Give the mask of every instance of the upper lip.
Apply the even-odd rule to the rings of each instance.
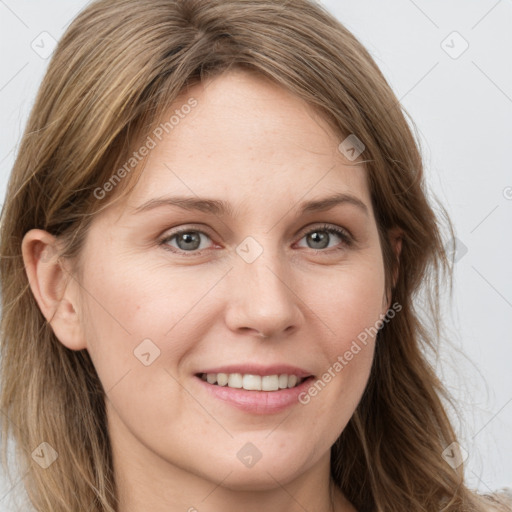
[[[231,374],[237,373],[264,376],[288,374],[289,375],[295,375],[300,378],[308,377],[313,375],[311,372],[297,367],[286,364],[279,364],[268,366],[253,364],[234,364],[232,365],[216,367],[200,371],[199,374],[205,373],[206,374],[216,374],[220,373]]]

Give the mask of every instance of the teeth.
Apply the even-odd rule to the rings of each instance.
[[[228,383],[228,375],[224,373],[218,373],[216,377],[217,384],[221,386],[226,386]],[[215,384],[215,379],[214,382]]]
[[[243,389],[250,390],[258,390],[258,391],[262,390],[262,378],[258,376],[247,374],[245,376],[244,374],[242,381],[242,385]]]
[[[265,376],[261,377],[261,389],[264,391],[275,391],[279,389],[279,376],[275,375],[271,375],[273,376]]]
[[[228,379],[228,384],[227,382],[228,387],[235,388],[242,388],[243,386],[243,381],[242,374],[238,374],[237,373],[233,374],[229,374]]]
[[[211,384],[233,388],[257,391],[276,391],[281,389],[292,388],[300,384],[305,379],[299,378],[295,375],[291,375],[283,374],[279,375],[261,376],[249,374],[242,374],[238,373],[230,374],[220,373],[216,374],[212,373],[202,374],[201,378]]]

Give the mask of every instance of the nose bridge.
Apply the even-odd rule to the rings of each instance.
[[[298,325],[300,318],[300,312],[290,279],[292,274],[283,254],[276,245],[271,243],[271,236],[256,236],[249,236],[240,243],[236,249],[237,256],[234,261],[234,270],[230,272],[232,283],[230,295],[230,312],[228,319],[231,328],[235,329],[250,328],[264,333],[269,336]]]

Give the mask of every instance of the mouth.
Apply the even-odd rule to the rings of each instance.
[[[303,368],[285,363],[279,363],[263,365],[255,362],[245,362],[207,368],[202,368],[198,373],[194,373],[194,377],[199,385],[198,389],[202,389],[206,396],[214,399],[224,406],[233,407],[247,413],[257,415],[278,414],[289,408],[303,403],[299,399],[309,388],[315,378],[311,371]]]
[[[212,386],[222,387],[236,389],[242,389],[248,391],[256,391],[275,392],[298,387],[306,380],[313,377],[312,375],[306,376],[300,376],[293,374],[285,374],[287,373],[268,375],[263,376],[252,374],[230,373],[199,373],[195,375]]]

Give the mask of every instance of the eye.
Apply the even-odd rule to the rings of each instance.
[[[205,232],[192,228],[182,229],[170,234],[161,240],[159,244],[165,248],[174,252],[191,252],[194,254],[200,254],[204,248],[203,246],[199,251],[201,245],[202,237],[210,238]],[[175,238],[176,245],[170,245],[169,243],[174,240]]]
[[[186,229],[182,229],[171,233],[160,240],[159,245],[170,251],[187,256],[192,256],[200,254],[207,248],[201,246],[201,242],[205,239],[212,239],[204,232],[191,226]],[[350,234],[342,228],[325,224],[310,230],[303,234],[301,240],[306,237],[307,241],[313,245],[310,248],[317,250],[321,250],[329,248],[329,244],[333,234],[342,241],[340,248],[335,246],[335,250],[339,249],[343,249],[352,245],[353,240]]]
[[[324,225],[310,230],[304,234],[302,238],[306,237],[306,240],[312,244],[310,248],[318,250],[329,248],[328,246],[333,234],[342,240],[342,246],[334,249],[343,249],[350,246],[353,241],[349,233],[344,229],[334,226],[328,225]]]

